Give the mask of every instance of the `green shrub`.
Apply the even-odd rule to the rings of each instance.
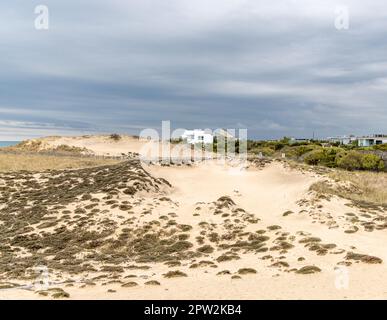
[[[292,158],[297,158],[301,157],[306,154],[312,151],[322,149],[322,147],[318,145],[311,144],[307,145],[308,144],[303,144],[301,145],[294,145],[287,147],[286,147],[281,151],[285,153],[286,153],[287,157]]]
[[[362,169],[362,153],[355,151],[344,151],[340,153],[339,153],[336,158],[336,165],[340,168],[348,170],[358,170]]]
[[[335,147],[330,147],[332,148],[322,148],[311,151],[310,153],[306,155],[304,159],[305,163],[309,164],[310,165],[321,165],[329,167],[335,167],[336,165],[336,155],[343,149]]]
[[[247,151],[249,151],[249,152],[256,148],[261,147],[263,147],[265,144],[265,142],[263,141],[247,140]]]
[[[285,143],[281,141],[268,141],[270,142],[266,142],[266,146],[270,148],[275,150],[276,151],[281,150],[285,145]]]
[[[263,148],[268,148],[274,151],[278,151],[289,145],[290,138],[285,137],[279,141],[263,141],[247,140],[247,151],[249,152],[258,153],[262,151],[260,151],[256,152],[255,150]]]
[[[255,148],[251,150],[252,153],[257,154],[262,153],[263,156],[272,156],[275,152],[276,151],[271,148],[267,147],[257,147],[259,148]]]
[[[336,158],[336,165],[341,168],[348,170],[367,170],[380,171],[384,169],[384,163],[380,156],[373,154],[367,154],[352,150],[350,151],[345,151],[338,154]]]
[[[371,148],[375,150],[387,151],[387,142],[386,144],[375,145]]]
[[[384,169],[384,163],[380,156],[373,154],[365,154],[364,156],[363,154],[362,164],[362,168],[365,170],[373,170],[380,171]]]

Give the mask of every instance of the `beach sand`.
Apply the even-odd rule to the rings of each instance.
[[[2,224],[0,228],[13,228],[14,234],[4,234],[0,270],[1,274],[0,299],[39,299],[64,298],[68,294],[70,299],[387,299],[386,251],[384,245],[387,240],[387,212],[384,206],[361,207],[336,196],[322,196],[310,190],[311,184],[328,178],[318,172],[289,167],[286,162],[274,161],[257,165],[250,162],[243,166],[211,160],[191,165],[150,165],[132,160],[119,164],[98,168],[12,175],[0,174],[2,204],[0,209]],[[106,137],[85,138],[62,138],[54,140],[58,145],[66,143],[91,150],[97,154],[139,152],[142,143],[126,138],[121,142],[106,142]],[[38,264],[49,267],[47,276],[42,279],[51,283],[49,289],[37,285],[22,289],[21,285],[31,285],[35,278],[31,273],[23,274],[22,269],[30,270]],[[28,202],[21,201],[20,192],[30,190]],[[7,216],[11,216],[22,223],[13,225]],[[14,262],[13,269],[6,266]]]

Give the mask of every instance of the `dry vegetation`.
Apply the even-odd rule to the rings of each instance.
[[[137,192],[155,192],[167,183],[152,177],[141,167],[140,162],[135,160],[113,165],[74,170],[41,172],[38,176],[28,172],[0,173],[0,201],[3,205],[0,210],[0,277],[5,275],[15,278],[22,278],[37,264],[42,263],[51,269],[74,273],[94,270],[98,262],[102,272],[122,272],[121,263],[133,259],[145,261],[164,261],[174,254],[184,256],[189,243],[177,240],[175,233],[181,232],[184,227],[176,226],[169,221],[166,226],[160,226],[157,233],[149,234],[148,232],[153,226],[152,222],[146,223],[141,227],[131,228],[130,205],[124,202],[118,206],[116,198],[132,199]],[[127,217],[121,231],[116,221],[108,218],[108,209],[97,208],[102,200],[111,208],[117,206]],[[72,205],[78,205],[73,211],[69,210]],[[97,194],[102,195],[101,199],[92,196]]]
[[[74,155],[81,154],[88,154],[90,153],[89,149],[72,146],[66,145],[64,144],[56,146],[50,146],[46,144],[39,140],[27,140],[21,142],[17,145],[3,148],[4,150],[20,152],[38,152],[49,151],[54,152],[60,154]]]
[[[199,211],[220,219],[218,223],[203,221],[191,225],[178,223],[175,213],[171,212],[156,219],[143,217],[150,215],[153,207],[141,211],[138,206],[147,200],[140,195],[144,192],[154,196],[148,200],[154,203],[172,203],[162,190],[169,190],[170,185],[166,180],[155,178],[145,171],[137,159],[113,165],[84,169],[60,171],[47,171],[36,174],[24,171],[0,174],[0,203],[4,204],[0,210],[0,278],[30,280],[34,266],[43,264],[55,272],[76,275],[87,273],[102,274],[109,283],[118,283],[125,288],[137,286],[135,281],[126,282],[124,277],[126,272],[139,269],[146,270],[158,263],[173,268],[189,265],[189,269],[217,269],[219,264],[243,259],[244,254],[253,253],[259,256],[273,269],[286,272],[297,271],[297,266],[288,254],[299,243],[304,247],[303,251],[322,256],[336,253],[337,244],[327,243],[303,231],[292,235],[279,225],[258,226],[260,219],[238,206],[230,196],[223,196],[212,202],[204,203]],[[258,272],[253,268],[243,267],[230,276],[235,279]],[[179,270],[171,270],[163,274],[163,278],[188,277],[190,273]],[[316,266],[297,272],[303,274],[319,271]],[[377,260],[361,256],[360,262],[369,263]],[[109,213],[114,209],[120,212],[114,219]],[[54,297],[67,297],[61,292]]]
[[[56,287],[34,292],[40,296],[53,299],[73,298],[77,294],[71,287],[86,288],[106,286],[104,292],[111,294],[139,290],[146,286],[163,286],[169,283],[177,283],[185,278],[196,280],[192,275],[211,274],[226,280],[251,278],[261,274],[263,270],[273,277],[294,273],[298,277],[306,277],[325,272],[326,266],[321,257],[328,256],[335,266],[358,264],[382,264],[385,257],[366,255],[362,249],[343,247],[338,240],[334,243],[307,231],[289,230],[284,222],[300,214],[296,209],[284,210],[279,221],[265,221],[265,214],[244,209],[238,195],[231,196],[226,193],[213,199],[194,203],[194,211],[190,203],[187,217],[192,214],[192,220],[181,219],[182,208],[175,198],[174,185],[162,178],[156,178],[142,166],[140,159],[130,159],[118,163],[108,164],[116,161],[74,156],[21,153],[0,153],[0,281],[0,288],[13,288],[22,283],[29,283],[36,278],[35,268],[41,265],[47,267]],[[376,192],[383,193],[387,183],[385,174],[344,172],[328,169],[320,171],[319,167],[305,167],[303,171],[310,170],[325,177],[325,181],[313,186],[314,190],[325,194],[322,199],[329,198],[329,194],[335,194],[349,198],[362,195],[368,199]],[[343,229],[346,234],[363,226],[366,231],[387,230],[387,218],[383,212],[368,210],[366,215],[345,214],[352,227]],[[250,161],[256,168],[263,168],[268,161]],[[385,203],[385,193],[376,200]],[[316,210],[316,216],[321,217],[322,213]],[[326,226],[331,221],[325,218]]]
[[[17,153],[14,154],[0,153],[0,172],[12,172],[24,170],[27,171],[41,171],[50,170],[77,169],[117,163],[119,161],[108,159],[86,158],[70,156],[56,155],[29,154]]]
[[[337,184],[333,184],[328,181],[321,181],[316,183],[311,186],[311,190],[324,194],[336,195],[356,202],[372,203],[378,205],[387,205],[387,173],[381,172],[377,173],[373,172],[350,172],[339,170],[332,170],[328,175],[328,177],[334,180]]]
[[[261,273],[260,264],[274,277],[293,272],[301,277],[324,272],[326,268],[320,257],[326,256],[336,265],[349,266],[356,263],[381,264],[385,258],[367,255],[355,247],[342,247],[340,242],[317,237],[313,232],[288,230],[285,221],[302,214],[292,207],[290,211],[284,208],[280,220],[265,222],[264,213],[245,211],[238,195],[232,196],[225,194],[212,200],[196,202],[194,212],[190,204],[188,214],[192,216],[192,220],[181,219],[182,208],[174,196],[174,185],[162,178],[156,178],[142,166],[139,158],[121,162],[71,155],[18,153],[0,153],[0,281],[0,288],[14,288],[13,281],[30,281],[35,278],[34,267],[44,265],[59,283],[69,288],[69,293],[58,287],[36,292],[41,296],[58,299],[73,296],[72,286],[78,286],[77,279],[82,279],[81,287],[116,285],[115,290],[107,286],[105,292],[114,293],[118,290],[137,290],[144,286],[162,286],[169,281],[177,281],[181,278],[191,278],[193,273],[203,272],[231,279],[244,279]],[[372,203],[366,214],[357,216],[353,213],[346,213],[345,218],[352,222],[352,229],[347,228],[342,231],[348,233],[363,226],[366,231],[387,230],[387,218],[383,210],[371,208],[384,203],[387,209],[387,173],[348,172],[323,168],[306,166],[298,169],[327,177],[311,187],[323,200],[334,194],[355,201]],[[263,168],[269,161],[250,161],[256,168]],[[310,209],[311,216],[324,217],[316,206]],[[250,266],[244,263],[246,256],[256,259]],[[302,198],[300,204],[315,205]],[[323,219],[327,226],[330,222],[328,218]]]

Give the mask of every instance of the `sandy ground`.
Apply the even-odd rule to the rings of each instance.
[[[131,152],[139,153],[143,147],[146,142],[145,141],[141,141],[137,138],[130,136],[122,135],[120,141],[114,141],[107,136],[103,135],[98,136],[94,135],[92,136],[71,136],[51,137],[47,137],[33,140],[36,141],[40,141],[43,143],[42,148],[45,149],[49,149],[52,147],[56,147],[61,145],[65,145],[73,147],[84,148],[91,151],[97,155],[103,155],[120,156],[123,152],[124,154]]]
[[[86,288],[64,288],[71,295],[69,299],[92,299],[98,300],[102,299],[147,300],[216,300],[220,299],[229,300],[241,299],[256,300],[315,299],[352,299],[387,299],[387,287],[381,283],[385,278],[385,266],[374,266],[371,272],[368,267],[353,266],[349,272],[349,286],[337,289],[336,284],[336,273],[328,270],[320,274],[308,275],[303,276],[290,274],[285,277],[275,277],[263,274],[245,276],[241,279],[230,280],[201,272],[192,273],[189,278],[170,279],[163,282],[161,286],[149,286],[141,285],[137,287],[124,289],[118,285],[109,285],[108,288],[118,292],[108,293],[106,286],[98,286]],[[44,299],[31,291],[15,289],[0,290],[0,299],[4,300],[11,299]]]
[[[43,151],[47,150],[51,150],[63,145],[77,148],[84,149],[83,153],[90,155],[103,156],[112,156],[117,157],[131,153],[135,153],[140,155],[144,161],[158,161],[160,158],[184,159],[183,162],[192,158],[200,158],[211,157],[215,158],[215,155],[211,152],[204,153],[198,150],[191,150],[191,146],[182,144],[167,144],[166,142],[143,139],[136,137],[121,134],[119,140],[114,140],[108,135],[93,135],[91,136],[75,136],[47,137],[30,140],[27,141],[32,143],[36,142],[40,142],[39,150]]]
[[[58,285],[70,294],[70,299],[387,299],[387,274],[386,270],[387,252],[384,245],[387,241],[387,229],[380,228],[370,232],[361,227],[354,233],[345,232],[359,222],[348,218],[348,213],[360,217],[360,222],[369,222],[367,213],[382,220],[387,217],[387,212],[365,212],[363,208],[349,207],[347,200],[335,197],[328,199],[318,199],[309,189],[310,185],[323,178],[316,173],[291,169],[279,162],[273,162],[261,168],[251,166],[242,168],[209,161],[191,166],[175,166],[143,165],[144,169],[154,177],[166,179],[172,186],[162,193],[168,197],[169,201],[161,201],[158,193],[144,193],[139,197],[118,196],[118,200],[131,202],[138,226],[174,212],[177,223],[193,226],[188,235],[196,250],[201,244],[194,241],[203,234],[205,242],[216,249],[199,258],[182,260],[180,265],[172,267],[160,262],[145,264],[151,268],[144,270],[127,270],[119,279],[126,282],[124,275],[132,274],[137,285],[132,287],[122,287],[122,283],[101,283],[86,285],[76,280],[89,279],[102,273],[88,274],[72,278],[74,285]],[[244,249],[237,251],[238,259],[227,261],[217,260],[226,250],[208,240],[212,231],[227,238],[237,227],[240,232],[236,240],[245,241],[254,234],[263,234],[269,238],[267,251]],[[0,289],[0,299],[25,299],[50,298],[38,295],[34,290]],[[123,145],[106,146],[102,139],[100,144],[94,139],[90,146],[84,141],[78,144],[73,141],[72,145],[86,147],[100,153],[119,153]],[[350,252],[381,258],[382,263],[369,263],[348,258]],[[163,276],[170,270],[180,270],[188,276],[169,279]],[[120,222],[121,211],[114,208],[109,210],[108,217],[114,221]],[[318,272],[306,274],[296,272],[306,266],[314,266],[319,268]],[[309,237],[318,238],[319,248],[315,249],[303,240]],[[138,152],[141,146],[133,142],[128,151]],[[290,248],[275,249],[284,241],[291,244]],[[233,203],[225,206],[220,197],[232,199]],[[145,285],[148,280],[158,281],[160,285],[155,286]],[[239,270],[244,268],[253,269],[254,273],[245,274]],[[211,263],[194,267],[201,259]],[[69,138],[62,138],[57,144],[69,143]],[[78,204],[67,206],[73,211]],[[129,142],[125,140],[120,143],[128,146]],[[102,200],[104,195],[95,195]],[[203,227],[203,221],[210,225]],[[62,280],[70,277],[63,276]]]

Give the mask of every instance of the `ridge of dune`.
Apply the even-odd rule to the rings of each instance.
[[[112,139],[110,135],[85,135],[83,136],[51,136],[27,140],[17,147],[20,149],[24,149],[28,151],[49,151],[62,146],[67,146],[71,148],[77,148],[81,153],[90,154],[101,156],[105,155],[118,156],[129,153],[139,153],[141,149],[144,145],[146,141],[141,141],[138,137],[126,135],[120,135],[118,140]]]

